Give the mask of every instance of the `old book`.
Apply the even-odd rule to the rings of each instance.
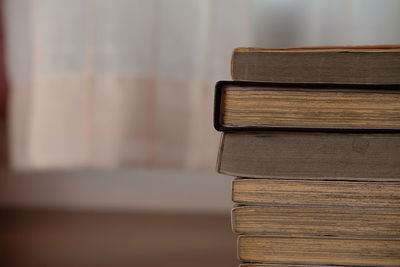
[[[224,133],[221,142],[217,165],[217,169],[219,173],[235,176],[253,178],[272,178],[310,180],[343,180],[374,181],[400,181],[400,134],[393,133],[369,134],[357,134],[290,132],[274,132],[232,132]]]
[[[239,267],[309,267],[309,265],[289,264],[274,264],[276,263],[269,264],[254,264],[248,263],[250,264],[240,264]],[[331,267],[333,266],[325,265],[313,265],[313,267]],[[342,266],[340,267],[348,267],[346,266],[340,265]]]
[[[372,207],[391,208],[400,209],[400,182],[368,182],[346,181],[327,181],[305,180],[287,180],[265,179],[237,179],[233,181],[232,198],[233,201],[240,204],[259,204],[274,205],[327,206],[332,205],[344,207]]]
[[[242,261],[251,262],[298,264],[356,265],[365,266],[400,266],[400,240],[366,239],[325,238],[295,238],[271,236],[241,236],[239,239],[239,257]]]
[[[236,207],[232,210],[232,226],[234,231],[241,234],[290,236],[297,237],[321,237],[325,236],[336,237],[363,238],[400,239],[400,209],[388,209],[372,207],[370,208],[339,207],[335,206],[323,207],[299,206],[242,206]],[[333,202],[332,205],[337,204]]]
[[[336,131],[351,130],[368,131],[391,130],[400,131],[400,85],[383,85],[379,86],[363,85],[330,85],[296,84],[251,83],[222,81],[216,84],[214,124],[217,130],[248,130],[291,129]]]
[[[319,47],[276,49],[244,48],[238,48],[233,51],[231,63],[231,72],[233,80],[254,81],[279,82],[324,83],[343,83],[362,84],[366,83],[375,84],[400,84],[400,46],[396,45],[388,45],[390,46],[348,47]]]

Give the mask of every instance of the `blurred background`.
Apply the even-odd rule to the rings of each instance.
[[[231,178],[216,174],[214,170],[220,135],[212,129],[213,87],[216,80],[230,80],[230,57],[233,48],[247,46],[274,48],[300,46],[400,44],[400,0],[209,0],[205,1],[187,0],[2,0],[0,27],[0,266],[116,266],[236,266],[236,239],[230,228]]]

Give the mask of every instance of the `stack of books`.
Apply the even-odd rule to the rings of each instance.
[[[234,51],[231,66],[233,81],[218,82],[216,86],[214,121],[215,128],[223,133],[218,156],[217,169],[220,173],[238,177],[233,182],[233,200],[236,205],[232,211],[232,227],[238,236],[238,254],[243,267],[286,266],[400,266],[400,46],[395,46],[369,47],[325,47],[282,49],[239,48]]]

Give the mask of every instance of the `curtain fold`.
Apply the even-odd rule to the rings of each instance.
[[[9,0],[7,4],[8,55],[12,82],[11,137],[12,162],[15,168],[117,167],[124,166],[187,168],[192,169],[212,169],[215,163],[219,138],[212,128],[213,85],[217,79],[229,79],[229,63],[231,50],[238,45],[250,45],[251,33],[246,30],[251,22],[249,13],[251,4],[243,1],[121,0],[35,0],[31,1]],[[223,19],[227,13],[236,15],[228,20]],[[235,33],[227,38],[226,33]]]

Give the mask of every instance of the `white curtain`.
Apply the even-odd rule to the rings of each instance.
[[[102,167],[137,166],[146,167],[170,167],[196,169],[213,169],[216,158],[219,136],[212,128],[213,84],[218,80],[229,79],[229,65],[232,48],[240,46],[282,47],[308,45],[343,45],[400,43],[400,0],[341,0],[329,1],[311,0],[307,1],[285,0],[33,0],[5,0],[8,71],[11,88],[10,118],[11,160],[15,168]]]
[[[231,51],[235,46],[250,45],[250,3],[243,1],[132,0],[8,0],[6,4],[6,18],[11,87],[11,154],[14,167],[23,168],[89,167],[94,166],[116,167],[125,165],[147,167],[153,166],[198,169],[212,169],[215,163],[219,139],[218,135],[212,128],[213,85],[216,80],[229,79],[229,62]]]

